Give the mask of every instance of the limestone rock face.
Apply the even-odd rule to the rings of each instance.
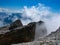
[[[15,28],[23,26],[22,22],[18,19],[19,20],[17,20],[9,25],[2,27],[0,27],[0,34],[3,34],[10,31],[11,30]]]
[[[8,26],[0,27],[0,34],[6,34],[4,33],[11,31],[9,29],[10,25],[6,25]]]
[[[45,36],[53,40],[60,40],[60,26],[56,31],[52,32],[50,32],[52,33],[47,36]]]

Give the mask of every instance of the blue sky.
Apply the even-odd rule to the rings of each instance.
[[[36,4],[41,3],[45,5],[50,7],[55,10],[59,10],[60,8],[60,0],[0,0],[0,7],[3,8],[15,9],[19,9],[24,7],[25,6],[29,6],[27,7],[38,5]]]

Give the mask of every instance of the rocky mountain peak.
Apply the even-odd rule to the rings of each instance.
[[[42,21],[37,22],[40,23],[40,24],[45,22]]]
[[[44,29],[45,26],[44,26],[42,21],[36,22],[32,22],[26,25],[23,25],[21,21],[22,20],[17,19],[19,20],[14,21],[16,22],[11,23],[9,27],[8,26],[6,27],[4,27],[4,29],[8,27],[8,28],[9,32],[4,33],[3,36],[1,33],[0,38],[0,45],[6,45],[19,43],[28,42],[34,41],[35,39],[39,39],[38,38],[43,36],[46,35],[47,31],[45,27]],[[38,25],[41,24],[43,25]],[[1,30],[2,30],[2,29],[1,28]],[[7,41],[6,42],[6,40],[7,40]]]
[[[10,23],[10,27],[9,30],[22,26],[24,25],[22,24],[21,20],[17,19],[19,20],[17,20],[11,24]]]

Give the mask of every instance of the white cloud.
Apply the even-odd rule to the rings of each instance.
[[[23,24],[27,23],[26,24],[29,22],[34,21],[38,22],[36,21],[43,20],[44,21],[47,27],[49,34],[51,31],[55,31],[60,25],[60,20],[59,22],[60,18],[60,13],[54,12],[53,11],[50,7],[47,7],[42,4],[37,5],[39,6],[33,6],[29,8],[26,6],[24,7],[23,12],[23,16],[22,14],[23,19],[25,17],[27,17],[26,21],[25,19],[24,21],[25,23]],[[30,20],[28,18],[31,18],[33,20]],[[27,21],[27,19],[29,20]],[[48,16],[49,16],[49,17],[48,18]]]
[[[1,22],[0,20],[0,27],[2,27],[4,25],[2,20]]]
[[[46,16],[49,15],[50,11],[49,13],[49,7],[45,7],[41,4],[40,4],[36,7],[37,6],[33,6],[29,8],[26,6],[24,7],[23,12],[23,19],[25,17],[33,19],[31,20],[33,21],[37,21],[41,20],[42,16]]]
[[[18,10],[10,9],[4,8],[0,8],[0,12],[6,12],[7,14],[10,13],[22,13],[23,10],[22,9]]]
[[[31,20],[27,19],[25,20],[21,19],[22,23],[25,25],[26,25],[31,22],[33,22]]]
[[[0,8],[0,12],[8,12],[9,10],[4,8]]]

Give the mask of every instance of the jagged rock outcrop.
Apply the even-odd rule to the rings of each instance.
[[[16,43],[29,42],[34,40],[35,30],[35,24],[33,23],[31,23],[26,26],[19,27],[12,30],[11,31],[4,34],[0,36],[0,45],[7,45]]]
[[[34,39],[38,39],[38,38],[46,35],[47,31],[44,25],[44,22],[42,21],[36,22],[32,22],[27,25],[23,26],[20,20],[18,20],[16,21],[11,24],[10,23],[9,30],[11,31],[4,33],[6,34],[1,34],[0,37],[0,45],[7,45],[19,43],[28,42],[36,40]]]

